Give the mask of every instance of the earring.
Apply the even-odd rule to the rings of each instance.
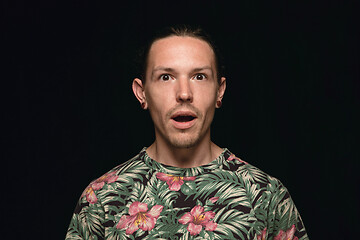
[[[220,108],[222,105],[222,101],[220,100],[218,100],[217,103],[216,103],[218,108]]]
[[[141,104],[141,108],[144,109],[145,109],[145,102],[142,102]]]

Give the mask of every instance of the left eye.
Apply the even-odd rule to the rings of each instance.
[[[202,80],[206,79],[206,76],[203,74],[196,74],[193,78],[196,80]]]

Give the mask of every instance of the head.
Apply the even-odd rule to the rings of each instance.
[[[141,78],[135,78],[133,82],[133,90],[135,95],[145,110],[149,109],[154,124],[155,130],[156,141],[163,143],[176,148],[189,148],[197,145],[202,141],[210,141],[210,126],[214,116],[215,108],[219,107],[225,91],[226,85],[225,79],[221,74],[215,48],[210,38],[199,29],[192,30],[186,27],[180,28],[171,28],[168,34],[163,34],[159,37],[154,38],[145,53],[144,58],[144,69]]]
[[[205,32],[201,27],[195,27],[187,25],[176,25],[178,26],[168,27],[160,30],[153,35],[145,45],[144,48],[141,48],[137,57],[137,73],[145,84],[146,78],[146,74],[147,66],[148,62],[149,52],[154,42],[160,39],[166,38],[172,36],[187,37],[191,37],[199,39],[204,41],[209,44],[214,53],[217,76],[217,79],[219,83],[222,76],[224,76],[224,67],[222,63],[222,58],[220,53],[214,41],[209,34]]]

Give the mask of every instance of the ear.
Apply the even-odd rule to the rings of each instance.
[[[132,85],[132,89],[135,96],[138,100],[140,102],[141,106],[143,109],[147,109],[147,103],[146,99],[144,86],[141,79],[137,78],[136,77],[133,81]]]
[[[221,102],[224,96],[226,88],[226,79],[225,77],[221,77],[220,82],[219,89],[218,87],[217,93],[217,97],[216,106],[218,109],[221,105]],[[218,104],[219,102],[220,104],[220,105]]]

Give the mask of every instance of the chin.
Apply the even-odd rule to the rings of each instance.
[[[182,137],[177,137],[170,139],[169,140],[170,145],[171,145],[176,148],[191,148],[197,145],[200,141],[200,140],[199,136],[190,136],[184,137],[186,136],[180,136]]]
[[[191,148],[197,145],[195,144],[197,143],[191,142],[172,142],[171,144],[174,148],[178,148],[185,149]]]

